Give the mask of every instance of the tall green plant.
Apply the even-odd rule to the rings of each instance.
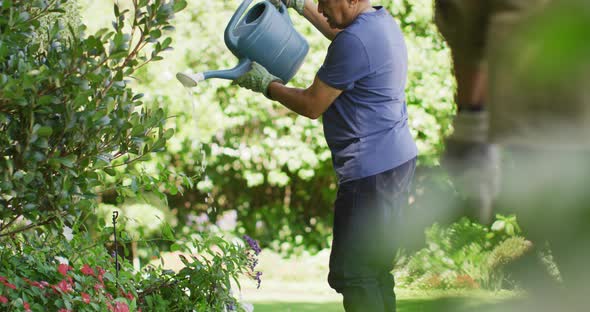
[[[42,1],[5,0],[0,6],[0,156],[0,238],[42,225],[56,225],[81,215],[94,205],[96,188],[105,184],[106,175],[116,176],[113,184],[122,189],[138,189],[154,180],[133,179],[133,183],[125,183],[135,174],[117,175],[115,168],[144,160],[152,153],[163,150],[174,130],[165,128],[166,115],[162,109],[147,109],[142,106],[142,95],[129,88],[128,83],[138,69],[151,62],[161,60],[163,52],[171,48],[172,39],[165,34],[172,28],[170,22],[175,13],[186,7],[186,1],[132,0],[130,8],[124,10],[114,4],[114,20],[111,28],[104,28],[88,36],[84,34],[86,26],[68,20],[64,7],[75,7],[72,1],[62,0]],[[18,224],[22,218],[26,223]]]
[[[150,109],[142,101],[143,96],[128,85],[138,70],[147,64],[162,59],[162,52],[169,50],[172,40],[168,33],[172,18],[186,6],[185,0],[129,0],[125,7],[114,4],[114,20],[111,28],[102,28],[87,37],[85,27],[75,18],[76,2],[67,0],[35,1],[4,0],[0,5],[0,310],[103,311],[132,311],[142,309],[152,311],[189,310],[234,311],[243,309],[231,293],[232,281],[236,282],[239,275],[248,274],[260,283],[260,273],[254,270],[260,250],[255,241],[245,238],[248,244],[230,243],[219,237],[205,234],[187,239],[185,244],[179,243],[170,226],[164,226],[161,239],[183,254],[199,253],[183,260],[186,267],[178,272],[170,272],[154,266],[135,272],[129,261],[122,257],[127,251],[124,246],[142,241],[143,237],[132,237],[123,230],[105,226],[105,218],[99,218],[89,231],[84,231],[85,220],[97,202],[97,194],[103,195],[112,189],[120,195],[132,196],[140,190],[174,193],[193,183],[188,177],[176,174],[164,166],[154,166],[154,170],[133,166],[164,150],[175,130],[166,129],[166,114],[162,108]],[[118,245],[111,245],[112,234],[119,238]],[[110,253],[115,250],[120,251],[118,259]]]
[[[204,234],[188,239],[183,243],[178,243],[176,237],[166,234],[166,238],[176,242],[175,249],[183,254],[181,259],[185,267],[173,271],[154,266],[147,266],[140,270],[134,270],[130,262],[123,258],[119,258],[119,273],[115,269],[115,261],[105,248],[113,228],[98,228],[101,235],[92,237],[86,233],[79,233],[64,241],[60,234],[27,232],[21,233],[22,240],[12,240],[0,246],[0,311],[193,311],[245,311],[232,292],[232,286],[239,282],[238,278],[244,275],[253,279],[260,285],[261,273],[255,270],[259,248],[256,242],[246,236],[243,241],[235,240],[230,243],[217,236]]]
[[[515,261],[531,250],[533,244],[513,231],[506,231],[496,225],[487,227],[464,218],[457,222],[445,227],[435,224],[426,231],[426,247],[419,251],[410,258],[405,268],[407,275],[403,280],[408,286],[420,288],[473,288],[500,289],[507,278],[502,268],[507,264]],[[513,226],[518,227],[516,216],[506,216],[498,215],[496,224],[509,220]]]

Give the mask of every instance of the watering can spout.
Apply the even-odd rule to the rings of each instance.
[[[251,61],[246,58],[242,58],[239,62],[235,67],[231,69],[211,71],[204,72],[204,79],[215,78],[234,80],[241,76],[250,70],[251,66]]]
[[[176,78],[186,87],[193,87],[197,86],[198,82],[206,79],[215,78],[234,80],[246,73],[251,67],[251,61],[246,58],[242,58],[239,62],[234,68],[230,69],[223,70],[207,71],[203,73],[198,73],[194,74],[190,73],[177,73]]]
[[[195,73],[197,74],[190,73],[186,73],[178,72],[176,75],[177,80],[179,80],[183,86],[188,87],[193,87],[197,86],[198,82],[199,82],[205,79],[203,73]]]

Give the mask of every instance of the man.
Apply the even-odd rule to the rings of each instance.
[[[485,57],[488,1],[450,0],[435,0],[435,23],[451,49],[453,69],[457,84],[455,100],[457,104],[457,113],[453,121],[454,133],[445,140],[445,151],[441,160],[442,165],[447,169],[452,180],[465,200],[455,203],[457,207],[452,217],[467,216],[484,224],[491,222],[493,199],[498,191],[499,167],[499,148],[488,141],[488,115],[485,104],[487,100],[487,63]]]
[[[530,272],[534,260],[522,267],[535,290],[541,292],[530,309],[536,311],[578,311],[585,310],[589,274],[585,267],[590,260],[590,232],[586,227],[590,217],[588,185],[590,181],[590,94],[587,90],[590,83],[590,45],[587,40],[590,36],[590,3],[585,0],[556,1],[552,0],[492,0],[482,1],[460,0],[436,0],[436,23],[453,52],[455,72],[458,83],[458,99],[466,99],[484,89],[481,99],[488,104],[489,122],[483,118],[470,124],[471,129],[489,128],[489,134],[482,138],[477,131],[466,131],[459,141],[466,146],[495,143],[503,146],[508,161],[505,165],[497,207],[504,211],[517,213],[528,238],[538,247],[548,241],[567,289],[564,293],[547,284],[539,271]],[[472,154],[470,168],[480,168],[480,177],[485,179],[489,159],[483,154]],[[463,127],[460,110],[454,126]],[[446,155],[455,158],[456,163],[466,162],[456,155]]]
[[[334,229],[328,281],[331,287],[343,295],[343,304],[346,311],[395,311],[394,281],[391,273],[395,251],[395,230],[399,229],[403,207],[407,202],[407,195],[416,164],[417,149],[409,130],[404,91],[407,73],[407,52],[400,28],[384,8],[371,6],[369,0],[320,0],[317,6],[310,0],[282,0],[287,6],[293,8],[305,17],[332,42],[324,62],[310,87],[306,89],[296,89],[285,86],[258,64],[253,64],[252,70],[235,81],[238,85],[263,93],[269,98],[277,101],[298,114],[314,119],[322,116],[325,136],[332,154],[333,164],[339,179],[339,187],[335,206]],[[279,5],[279,0],[272,1]]]

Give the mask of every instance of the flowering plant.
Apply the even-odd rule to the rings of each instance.
[[[58,239],[50,234],[42,233],[43,241],[32,240],[32,235],[23,235],[23,240],[17,239],[6,242],[5,248],[0,249],[0,260],[2,264],[0,271],[0,310],[33,311],[112,311],[121,312],[137,310],[137,291],[133,286],[133,281],[126,276],[117,280],[112,272],[113,259],[109,257],[106,250],[103,246],[90,244],[90,237],[82,235],[75,235],[71,241]],[[84,255],[75,249],[84,246],[78,250],[83,250]],[[21,250],[13,248],[20,246]]]
[[[0,311],[111,311],[115,312],[188,310],[207,311],[243,311],[242,307],[232,292],[232,281],[239,286],[238,277],[242,275],[250,276],[260,285],[261,273],[255,270],[260,249],[257,242],[245,235],[244,242],[229,242],[218,236],[199,234],[183,243],[176,240],[171,233],[166,234],[168,239],[177,241],[171,249],[182,252],[181,259],[185,266],[177,272],[164,270],[159,267],[149,266],[135,272],[130,261],[124,258],[119,258],[120,272],[115,271],[115,261],[108,249],[109,242],[107,233],[113,228],[105,228],[102,235],[93,238],[87,233],[73,233],[71,240],[64,239],[62,233],[43,232],[39,235],[31,232],[24,232],[10,239],[4,239],[0,245]],[[129,243],[123,240],[122,244]]]

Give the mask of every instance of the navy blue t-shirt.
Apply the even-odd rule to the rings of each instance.
[[[341,183],[351,181],[380,173],[396,167],[417,156],[417,149],[407,124],[408,119],[404,92],[407,74],[407,51],[400,27],[384,8],[376,7],[377,11],[360,14],[354,22],[336,36],[329,47],[324,63],[317,73],[319,79],[330,86],[343,91],[323,114],[323,123],[325,136],[332,155],[333,164]]]

